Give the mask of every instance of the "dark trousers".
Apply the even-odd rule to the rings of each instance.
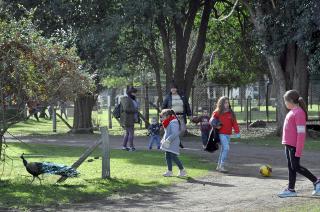
[[[125,129],[125,133],[123,141],[123,147],[127,147],[127,143],[129,142],[130,147],[134,147],[133,143],[134,135],[134,126],[130,127],[126,127]]]
[[[298,173],[309,179],[312,183],[314,183],[318,180],[317,179],[309,170],[304,167],[300,165],[300,157],[297,157],[295,156],[296,148],[288,145],[286,145],[285,148],[286,155],[288,163],[289,179],[289,184],[288,188],[294,190],[295,186],[296,178],[296,173]]]
[[[201,131],[201,137],[203,145],[206,146],[208,141],[210,131]]]
[[[169,172],[170,171],[172,171],[172,161],[174,161],[179,168],[180,170],[184,169],[184,168],[181,162],[176,154],[169,152],[166,151],[165,154],[165,156]]]

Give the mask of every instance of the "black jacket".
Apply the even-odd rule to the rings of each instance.
[[[183,115],[186,123],[186,116],[190,116],[192,115],[191,112],[190,106],[187,99],[184,95],[178,94],[182,100],[183,102],[183,109],[184,107]],[[166,97],[162,105],[162,109],[171,109],[172,105],[172,95],[170,91],[170,94],[166,96]]]

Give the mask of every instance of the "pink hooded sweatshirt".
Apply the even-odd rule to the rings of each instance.
[[[295,156],[297,157],[301,157],[304,146],[305,139],[306,133],[306,117],[305,113],[302,108],[298,107],[297,107],[295,108],[294,108],[287,114],[284,122],[282,140],[282,144],[291,146],[296,147],[296,151]]]

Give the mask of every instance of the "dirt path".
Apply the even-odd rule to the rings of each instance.
[[[224,174],[213,171],[203,178],[194,180],[186,180],[186,182],[162,189],[156,189],[139,193],[127,195],[117,195],[101,200],[69,205],[64,207],[48,209],[46,210],[71,211],[170,211],[276,211],[281,207],[293,204],[297,205],[301,203],[310,201],[320,205],[320,198],[311,197],[311,193],[313,188],[310,182],[299,176],[296,184],[296,188],[299,193],[297,198],[280,199],[275,195],[287,185],[287,171],[285,158],[283,149],[267,147],[258,147],[237,143],[232,143],[229,158],[229,173]],[[100,137],[96,136],[64,136],[62,137],[53,137],[41,138],[43,137],[22,138],[26,142],[35,142],[62,145],[68,145],[87,146]],[[182,152],[187,152],[199,154],[203,160],[208,160],[217,161],[217,153],[212,154],[204,152],[199,149],[201,141],[199,137],[190,137],[183,140],[187,148]],[[320,176],[320,168],[318,164],[320,160],[320,152],[305,152],[301,163],[312,170],[311,171]],[[259,176],[258,167],[266,163],[272,165],[273,171],[273,176],[269,178],[263,178]],[[146,149],[147,138],[138,137],[135,141],[137,149]],[[117,137],[111,137],[111,148],[120,148],[121,138]]]

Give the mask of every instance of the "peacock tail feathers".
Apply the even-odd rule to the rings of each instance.
[[[42,168],[41,168],[43,173],[49,174],[60,175],[64,177],[77,177],[79,174],[79,172],[75,169],[69,166],[64,165],[60,164],[57,164],[49,162],[43,162],[42,164]]]

